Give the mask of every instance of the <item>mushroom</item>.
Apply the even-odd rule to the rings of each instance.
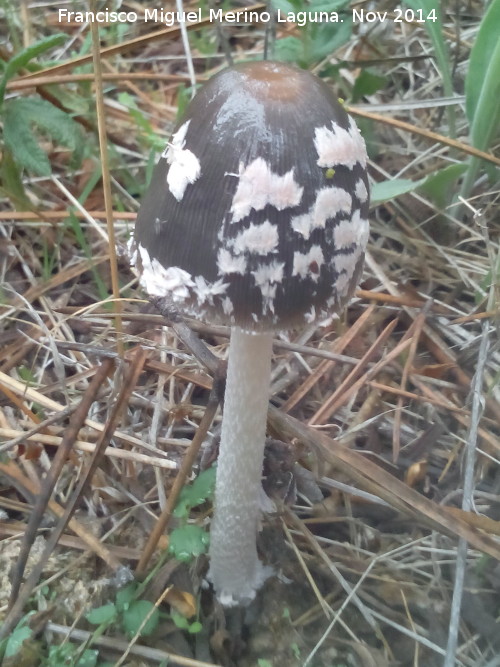
[[[365,144],[355,124],[324,82],[310,73],[283,63],[265,61],[239,64],[219,72],[199,90],[179,122],[156,167],[152,181],[138,214],[131,261],[137,268],[143,289],[190,316],[231,326],[228,367],[211,534],[209,577],[222,604],[243,604],[251,600],[268,574],[258,557],[256,543],[262,504],[261,476],[264,452],[273,335],[278,331],[330,319],[350,297],[361,275],[369,232],[368,215],[369,199]]]

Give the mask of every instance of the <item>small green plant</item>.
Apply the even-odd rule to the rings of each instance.
[[[156,132],[149,121],[138,107],[135,98],[125,91],[118,94],[118,101],[127,108],[130,116],[134,121],[137,127],[137,136],[139,141],[148,149],[153,149],[157,152],[161,152],[164,148],[165,142]]]
[[[185,524],[173,530],[170,535],[169,542],[169,552],[173,557],[182,562],[188,562],[194,558],[206,553],[209,545],[209,535],[207,531],[200,526],[193,524]]]
[[[192,509],[212,498],[215,484],[216,470],[214,466],[201,472],[191,484],[184,486],[181,493],[176,507],[174,511],[174,517],[181,519],[186,519],[189,515]]]
[[[178,561],[188,562],[193,558],[201,555],[207,551],[209,544],[209,533],[203,528],[195,524],[188,524],[187,520],[192,509],[198,506],[213,496],[215,481],[216,468],[210,468],[201,472],[193,482],[183,488],[173,515],[182,521],[181,525],[172,531],[169,538],[169,551]]]
[[[76,168],[83,155],[84,142],[79,126],[68,114],[45,99],[37,96],[21,96],[5,101],[5,95],[8,81],[20,70],[24,68],[33,69],[32,60],[36,57],[62,43],[67,37],[63,34],[57,34],[43,39],[24,49],[10,59],[4,67],[0,81],[0,112],[3,123],[3,148],[0,169],[0,179],[3,183],[4,192],[16,202],[26,203],[27,199],[22,185],[21,174],[24,169],[38,176],[50,176],[52,171],[50,161],[46,152],[40,144],[40,134],[69,149],[72,155],[72,163]]]
[[[43,663],[44,667],[96,667],[99,655],[98,650],[86,649],[82,652],[80,648],[71,642],[67,642],[60,645],[51,646],[49,650],[48,656]]]
[[[5,103],[3,113],[5,146],[10,152],[19,166],[40,176],[50,176],[53,171],[47,154],[40,145],[38,137],[34,132],[34,127],[58,143],[67,147],[72,153],[74,166],[81,160],[83,148],[83,141],[79,125],[67,114],[43,98],[33,97],[20,97]]]
[[[0,641],[0,660],[3,658],[7,659],[19,655],[25,641],[29,641],[32,636],[32,631],[28,624],[30,618],[35,612],[31,611],[21,619],[9,637]]]
[[[91,610],[86,616],[87,621],[93,625],[99,626],[98,631],[101,635],[110,625],[119,624],[127,636],[132,637],[137,634],[141,636],[149,636],[156,630],[160,617],[160,612],[151,601],[137,599],[140,589],[138,582],[133,582],[117,592],[115,602],[106,604]]]
[[[296,63],[301,67],[306,68],[326,57],[348,41],[352,33],[352,19],[348,11],[342,14],[342,21],[337,22],[316,22],[304,20],[303,25],[299,24],[300,37],[285,37],[277,41],[275,47],[274,57],[279,60]],[[273,0],[272,5],[274,10],[280,10],[285,16],[291,11],[300,18],[300,12],[341,12],[347,8],[350,0],[311,0],[306,4],[301,0]]]
[[[198,620],[191,622],[184,616],[178,612],[172,611],[170,615],[175,625],[180,629],[186,630],[190,634],[196,634],[202,630],[202,624]]]

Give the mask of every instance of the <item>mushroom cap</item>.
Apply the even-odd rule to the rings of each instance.
[[[196,94],[176,128],[157,165],[137,217],[131,260],[138,270],[142,286],[151,296],[162,297],[186,315],[256,331],[279,330],[331,317],[351,295],[361,274],[369,230],[368,219],[369,196],[365,145],[357,127],[323,81],[308,72],[283,63],[264,61],[233,65],[214,76]]]

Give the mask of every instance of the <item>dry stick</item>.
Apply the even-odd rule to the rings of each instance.
[[[164,452],[157,449],[159,456],[147,455],[121,448],[113,447],[107,447],[104,451],[105,456],[113,459],[117,459],[138,464],[138,463],[169,470],[174,470],[178,467],[175,462],[167,458]],[[31,431],[22,432],[18,430],[4,428],[0,427],[0,437],[13,437],[19,441],[33,441],[37,443],[50,445],[56,447],[61,446],[61,437],[57,435],[45,434],[37,434],[33,435]],[[75,440],[73,446],[75,450],[93,454],[97,447],[95,443],[79,440]],[[146,446],[143,442],[143,447],[148,451],[152,451]],[[128,443],[127,444],[137,445],[140,443]],[[5,443],[10,446],[12,441]]]
[[[180,27],[171,27],[159,30],[100,50],[100,57],[103,58],[113,55],[130,51],[137,48],[158,40],[168,40],[168,38],[176,38],[180,31]],[[92,61],[92,55],[85,55],[73,59],[61,64],[24,76],[19,80],[27,81],[36,77],[49,75],[53,76],[67,70],[87,64]],[[209,16],[198,22],[187,25],[187,30],[194,30],[211,24]],[[241,11],[251,11],[265,9],[264,3],[258,3],[253,5],[238,8]],[[229,9],[222,13],[222,21],[227,14],[233,13],[234,9]]]
[[[132,638],[131,638],[126,650],[125,650],[120,658],[114,663],[113,667],[120,667],[125,661],[127,659],[133,648],[141,636],[142,630],[152,615],[157,609],[173,588],[173,584],[172,584],[166,588],[157,599],[149,611],[144,617]]]
[[[306,379],[288,399],[282,407],[283,411],[288,412],[308,393],[324,374],[332,370],[335,364],[333,360],[321,362]],[[335,353],[343,351],[361,331],[369,321],[375,309],[375,305],[371,305],[360,316],[341,338],[336,340],[332,347]],[[355,364],[359,363],[356,359]]]
[[[144,573],[160,539],[168,525],[180,493],[198,455],[199,451],[214,418],[223,393],[223,382],[220,372],[214,383],[207,404],[206,409],[191,443],[185,455],[171,490],[166,504],[150,534],[136,568],[136,576],[140,576]]]
[[[341,407],[369,380],[388,364],[392,362],[397,356],[406,350],[410,346],[412,339],[406,337],[384,357],[367,371],[364,375],[352,384],[342,395],[338,395],[335,401],[328,401],[328,404],[325,404],[325,410],[321,409],[317,411],[317,421],[314,423],[319,424],[325,423],[329,415],[335,412]]]
[[[225,56],[228,66],[232,66],[234,63],[232,55],[231,50],[230,44],[225,32],[220,22],[216,21],[216,33]],[[208,0],[208,6],[211,11],[216,9],[214,0]]]
[[[288,540],[289,544],[292,549],[307,580],[314,594],[315,595],[322,610],[328,620],[330,619],[333,613],[333,609],[328,605],[325,599],[319,590],[317,585],[300,551],[296,545],[293,539],[289,529],[284,519],[281,518],[282,525],[285,535]]]
[[[22,522],[13,522],[15,521],[4,522],[0,521],[0,536],[6,536],[18,538],[23,535],[26,529],[26,524]],[[58,542],[59,546],[65,546],[75,550],[89,552],[89,544],[82,539],[81,537],[64,533],[60,538]],[[129,560],[138,560],[140,557],[140,549],[130,547],[115,545],[109,545],[108,549],[110,554],[119,558]],[[72,522],[67,525],[71,528]],[[61,507],[61,516],[63,511]]]
[[[324,424],[327,420],[341,405],[345,403],[344,396],[351,396],[350,388],[364,368],[369,364],[377,353],[384,345],[392,333],[399,319],[395,318],[388,324],[363,356],[337,389],[327,399],[310,419],[308,424]]]
[[[9,603],[11,608],[18,594],[29,553],[36,537],[37,530],[62,469],[68,458],[78,434],[83,425],[89,410],[96,397],[97,392],[112,368],[113,364],[112,360],[106,359],[97,370],[92,380],[84,394],[80,403],[73,414],[63,436],[61,444],[54,457],[50,468],[42,481],[40,490],[31,513],[21,545],[20,553],[16,563],[12,577],[12,585]]]
[[[139,375],[142,371],[146,355],[145,350],[139,349],[124,380],[123,389],[113,407],[110,416],[97,445],[95,455],[80,480],[67,504],[63,515],[56,526],[47,542],[41,557],[31,572],[24,585],[21,589],[0,631],[0,637],[6,636],[13,628],[22,613],[23,608],[39,578],[44,564],[55,548],[72,515],[81,496],[101,461],[103,457],[105,448],[111,439],[124,406],[128,400],[136,384]],[[114,568],[121,581],[130,579],[130,573],[121,568],[120,560],[114,559],[117,566]]]
[[[452,402],[441,393],[433,391],[427,384],[422,382],[413,374],[412,379],[413,384],[420,390],[425,398],[430,397],[431,400],[437,396],[446,406],[450,411],[450,415],[469,431],[471,424],[471,413]],[[500,441],[496,438],[492,432],[479,426],[478,433],[483,440],[490,445],[495,452],[500,452]],[[448,471],[451,461],[445,467],[439,478],[438,482],[441,483]]]
[[[14,447],[28,439],[29,439],[38,434],[47,427],[61,420],[65,419],[77,409],[78,405],[69,405],[69,406],[40,422],[38,422],[36,426],[29,430],[23,432],[9,441],[0,445],[0,453]],[[5,388],[0,387],[0,391],[6,391]],[[9,391],[15,398],[15,393]],[[24,407],[24,402],[22,404]]]
[[[146,646],[140,645],[135,645],[130,649],[130,653],[142,659],[146,664],[159,663],[173,665],[178,665],[182,667],[220,667],[220,665],[205,662]],[[83,642],[92,641],[94,646],[100,647],[117,651],[123,653],[130,646],[129,642],[113,637],[95,637],[95,631],[94,633],[49,622],[46,627],[47,631],[63,636],[66,639],[74,639]]]
[[[168,306],[161,298],[153,298],[149,300],[159,311],[166,322],[175,332],[185,345],[193,354],[207,369],[214,376],[219,373],[220,361],[199,338],[189,326],[182,319],[177,310]],[[165,321],[161,322],[165,325]]]
[[[281,440],[290,441],[296,438],[321,456],[354,479],[366,490],[383,499],[398,511],[446,535],[464,537],[476,548],[500,560],[500,546],[489,536],[471,526],[464,517],[459,518],[443,506],[439,506],[398,479],[361,454],[341,445],[336,441],[296,420],[270,404],[268,414],[268,426]],[[412,338],[403,341],[378,363],[362,378],[357,382],[361,383],[369,380],[385,365],[410,345]],[[181,337],[184,333],[181,328],[177,334]],[[412,336],[411,327],[405,335]],[[356,383],[350,390],[357,390]],[[209,356],[215,356],[207,350]]]
[[[34,423],[39,424],[41,419],[31,410],[28,407],[22,399],[17,397],[15,393],[8,388],[0,384],[0,390],[11,403],[15,406],[26,416]]]
[[[500,167],[500,159],[490,154],[458,141],[428,130],[421,128],[410,123],[352,107],[346,107],[347,111],[352,114],[396,127],[398,128],[451,147],[494,164]]]
[[[464,474],[462,509],[467,512],[471,510],[474,484],[474,469],[475,455],[478,437],[479,422],[483,411],[483,399],[482,392],[484,373],[486,365],[489,346],[488,327],[488,322],[483,322],[481,342],[478,354],[477,366],[472,385],[472,406],[469,432],[467,439]],[[443,667],[453,667],[456,663],[456,657],[465,572],[468,546],[466,538],[461,537],[458,544],[456,560],[456,567],[447,645],[446,656]]]
[[[444,506],[439,506],[402,482],[359,453],[343,446],[325,435],[317,432],[269,404],[268,425],[282,440],[292,440],[296,438],[338,468],[357,481],[360,486],[382,499],[399,512],[445,535],[462,537],[479,550],[490,555],[500,561],[500,547],[494,539],[470,525],[464,517],[458,517]],[[398,345],[388,356],[396,356],[411,343],[411,338]],[[386,357],[372,369],[374,375],[390,359]],[[182,327],[178,327],[178,334],[181,338],[185,332]],[[216,357],[208,349],[205,358]],[[371,371],[362,381],[371,379]],[[199,345],[204,346],[200,340]]]
[[[440,400],[438,398],[430,396],[423,396],[409,391],[403,390],[399,387],[395,387],[372,380],[367,382],[373,388],[385,393],[393,394],[405,398],[416,401],[430,403],[438,407],[451,411],[459,412],[464,415],[470,416],[470,412],[462,407],[457,406],[448,402]],[[414,374],[411,378],[415,378]]]
[[[116,570],[121,566],[120,562],[94,535],[75,519],[71,519],[68,524],[70,529],[87,545],[87,549],[92,551],[108,565],[111,569]],[[0,463],[0,472],[6,476],[10,481],[12,485],[18,489],[21,495],[29,498],[32,505],[40,489],[39,484],[35,483],[20,471],[19,466],[12,461],[8,464]],[[48,509],[54,516],[59,518],[63,516],[64,512],[64,508],[53,500],[49,500]]]
[[[105,205],[110,257],[110,264],[112,291],[114,299],[113,306],[116,315],[115,324],[117,335],[117,349],[120,356],[124,354],[123,329],[121,317],[122,305],[120,298],[120,289],[116,251],[116,245],[113,218],[113,207],[109,166],[107,139],[103,93],[102,70],[100,58],[99,33],[98,23],[91,20],[92,49],[95,79],[95,89],[97,120],[101,162],[101,172]],[[97,4],[96,0],[90,0],[90,9],[95,13]]]
[[[500,317],[500,310],[490,310],[465,316],[452,320],[448,324],[449,326],[453,325],[457,325],[484,319],[495,318]]]
[[[463,537],[476,548],[500,561],[500,546],[491,536],[476,529],[468,523],[465,517],[459,518],[445,506],[439,506],[395,477],[362,454],[341,445],[336,441],[304,424],[270,405],[268,415],[269,427],[284,441],[296,438],[323,458],[358,482],[361,487],[386,501],[396,510],[445,535]]]
[[[414,321],[415,329],[415,334],[409,349],[408,354],[403,370],[400,386],[402,390],[406,390],[407,382],[411,368],[413,364],[420,338],[421,332],[426,320],[427,314],[433,301],[429,300],[423,310],[417,316]],[[403,402],[403,396],[399,395],[397,399],[396,408],[394,415],[393,436],[393,462],[397,462],[399,456],[400,448],[401,421]]]
[[[12,79],[7,84],[7,90],[17,90],[37,86],[55,84],[76,83],[84,81],[94,82],[95,78],[93,73],[81,73],[77,74],[61,74],[53,76],[39,76],[25,80],[25,77]],[[126,82],[135,80],[144,81],[150,80],[177,83],[189,82],[189,76],[160,73],[146,72],[123,72],[103,73],[102,76],[103,81],[122,81]],[[199,77],[199,81],[205,81],[207,77]]]
[[[22,609],[35,587],[44,564],[51,554],[54,545],[47,544],[42,556],[32,571],[25,584],[21,589],[18,597],[0,629],[0,639],[8,635],[22,613]],[[71,519],[68,523],[69,527],[86,543],[87,547],[95,553],[113,569],[118,570],[121,564],[117,557],[104,547],[101,542],[82,526],[78,521]],[[25,495],[30,494],[34,499],[39,490],[38,486],[34,487],[30,479],[24,476],[12,461],[9,465],[0,463],[0,471],[10,479],[11,483]],[[48,504],[48,509],[57,517],[64,517],[65,509],[51,499]]]
[[[0,383],[10,388],[17,394],[21,395],[27,400],[34,401],[51,410],[59,411],[63,409],[62,405],[38,391],[0,371]],[[136,446],[148,449],[141,440],[122,431],[115,431],[114,437],[130,445]],[[101,423],[87,418],[84,423],[91,428],[101,433],[105,430],[105,426]]]
[[[285,513],[286,521],[302,533],[310,547],[332,573],[336,580],[351,599],[369,626],[378,634],[376,624],[369,608],[367,608],[353,589],[351,585],[344,577],[335,564],[328,558],[318,542],[315,535],[310,531],[303,521],[292,512],[289,508],[285,508]]]

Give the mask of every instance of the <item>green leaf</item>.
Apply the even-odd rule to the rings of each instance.
[[[201,472],[192,484],[184,486],[180,494],[179,500],[174,512],[174,516],[179,518],[188,516],[191,509],[203,503],[213,495],[215,483],[216,469],[212,467]]]
[[[10,149],[14,158],[20,166],[42,176],[51,176],[51,166],[47,155],[41,148],[31,126],[37,127],[59,143],[67,147],[74,152],[80,152],[83,147],[83,140],[79,125],[67,114],[44,99],[32,97],[24,97],[11,100],[5,105],[4,116],[4,137],[6,146]]]
[[[355,102],[359,101],[362,97],[374,94],[376,92],[384,87],[387,83],[387,77],[379,75],[367,69],[363,69],[355,81],[352,92],[352,101]]]
[[[500,0],[493,0],[490,5],[482,21],[470,54],[469,66],[465,82],[466,110],[469,121],[472,125],[485,87],[489,69],[493,69],[498,76],[498,63],[496,54],[500,40]],[[498,92],[495,106],[490,108],[490,113],[498,110]],[[500,84],[500,77],[496,76],[497,84]]]
[[[339,48],[348,42],[351,37],[352,31],[352,19],[346,17],[342,23],[333,23],[313,24],[314,28],[311,32],[311,44],[308,54],[308,64],[316,62],[333,53]]]
[[[151,615],[146,622],[140,632],[140,636],[150,636],[158,626],[160,616],[158,610],[150,601],[144,600],[138,600],[131,603],[128,608],[122,613],[122,624],[125,631],[130,637],[136,634],[147,615],[151,612]]]
[[[196,557],[206,552],[209,542],[209,536],[207,532],[199,526],[190,524],[174,529],[170,536],[169,551],[178,561],[187,562]]]
[[[473,146],[481,150],[487,150],[500,132],[500,106],[498,102],[500,95],[500,0],[493,0],[490,5],[482,21],[470,55],[469,69],[465,80],[466,109],[470,124],[470,139]],[[460,193],[464,200],[468,197],[477,175],[484,162],[478,158],[472,157],[469,161],[469,168],[464,178]]]
[[[294,63],[299,61],[303,54],[303,45],[301,39],[294,37],[286,37],[276,41],[275,48],[275,56],[278,61]]]
[[[26,120],[17,110],[19,100],[12,100],[6,105],[4,115],[4,140],[6,145],[10,150],[15,160],[20,167],[41,176],[50,176],[51,172],[51,165],[46,153],[41,148],[38,142]]]
[[[86,257],[90,262],[90,266],[100,299],[104,301],[109,295],[107,287],[100,275],[93,261],[93,254],[90,246],[82,229],[81,222],[79,218],[70,211],[69,217],[69,221],[75,235],[77,242],[82,249]]]
[[[176,627],[180,629],[187,629],[189,625],[189,622],[187,618],[178,612],[174,610],[172,610],[170,614],[171,617]]]
[[[444,94],[449,97],[453,96],[453,88],[452,71],[448,49],[444,34],[441,12],[441,4],[435,0],[405,0],[405,4],[415,11],[422,10],[422,15],[425,20],[423,24],[429,35],[433,44],[434,52],[437,65],[443,80],[443,84]],[[450,128],[450,136],[454,136],[455,132],[455,109],[450,105],[447,110],[448,120]],[[434,11],[437,20],[432,20],[424,18]]]
[[[96,666],[99,655],[97,650],[86,649],[78,659],[75,658],[79,654],[80,648],[70,642],[64,644],[50,647],[46,664],[50,667],[68,667],[69,664],[73,667],[94,667]]]
[[[5,68],[3,76],[0,82],[0,106],[4,98],[6,86],[9,79],[13,77],[19,70],[24,67],[34,58],[44,52],[53,48],[66,41],[67,35],[63,33],[59,33],[47,37],[24,49],[10,59]]]
[[[16,627],[8,639],[6,644],[5,655],[6,658],[12,657],[20,652],[24,641],[28,639],[32,636],[32,631],[30,627],[25,625]]]
[[[395,179],[389,180],[374,184],[371,189],[371,202],[377,204],[397,197],[401,195],[412,191],[418,188],[422,184],[422,180],[414,181],[407,179],[397,178]]]
[[[191,623],[184,616],[178,612],[172,609],[170,615],[175,625],[180,629],[186,630],[190,634],[195,634],[201,631],[203,628],[202,624],[198,620]]]
[[[118,591],[116,595],[116,605],[119,612],[121,612],[129,607],[130,603],[133,601],[137,594],[138,583],[132,582]]]
[[[0,167],[0,183],[2,183],[2,188],[4,192],[9,198],[13,207],[22,210],[30,207],[30,202],[25,192],[20,172],[10,150],[6,148],[3,152]]]
[[[189,634],[196,634],[200,632],[203,628],[202,624],[198,621],[194,621],[196,622],[191,623],[187,629]]]
[[[91,610],[86,616],[87,621],[93,625],[100,625],[110,623],[116,618],[117,614],[117,610],[115,604],[110,603]]]
[[[95,667],[99,656],[98,650],[92,649],[86,649],[77,661],[74,667]]]
[[[420,187],[424,194],[440,208],[444,209],[450,199],[449,195],[453,188],[456,182],[463,174],[467,169],[467,165],[462,163],[460,164],[452,164],[425,178]]]
[[[470,66],[466,81],[466,105],[471,125],[470,135],[472,144],[482,150],[486,150],[498,134],[500,127],[500,107],[499,103],[500,91],[500,0],[494,0],[482,22],[475,42],[471,52]],[[480,89],[471,83],[473,78],[479,79],[481,84]]]

